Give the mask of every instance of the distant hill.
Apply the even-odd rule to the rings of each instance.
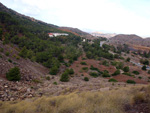
[[[111,38],[110,37],[110,42],[113,43],[123,44],[123,43],[136,45],[145,46],[149,47],[150,45],[150,38],[147,38],[145,39],[139,36],[133,34],[129,35],[120,34],[115,36]]]
[[[71,32],[76,35],[78,35],[85,38],[90,39],[95,39],[95,37],[90,34],[80,30],[81,29],[76,28],[66,27],[60,27],[60,29],[66,31]]]
[[[101,37],[110,38],[116,36],[118,34],[112,33],[107,33],[97,32],[93,32],[90,34],[96,37]]]

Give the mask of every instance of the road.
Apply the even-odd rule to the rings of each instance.
[[[137,63],[135,62],[130,60],[130,62],[136,65],[137,66],[142,68],[144,65],[139,64],[141,63]],[[150,70],[150,67],[145,68],[148,70]]]
[[[101,48],[103,44],[107,42],[105,41],[100,41],[100,46]]]

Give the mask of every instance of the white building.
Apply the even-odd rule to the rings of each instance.
[[[64,33],[48,33],[49,37],[53,37],[62,36],[68,36],[70,34]]]

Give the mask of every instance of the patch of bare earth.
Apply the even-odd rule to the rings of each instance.
[[[118,81],[122,82],[126,82],[128,80],[133,80],[137,83],[142,84],[147,84],[147,82],[140,79],[135,78],[125,75],[119,75],[112,77],[114,78]]]

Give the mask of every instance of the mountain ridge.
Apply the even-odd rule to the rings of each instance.
[[[115,36],[111,38],[110,37],[110,41],[113,43],[127,43],[135,45],[147,46],[148,48],[150,45],[149,46],[150,41],[150,38],[145,38],[145,39],[137,35],[133,34],[125,35],[127,34],[120,34]]]

